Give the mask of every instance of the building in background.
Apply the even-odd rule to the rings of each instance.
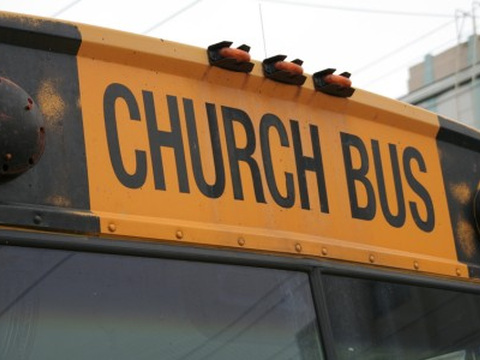
[[[434,56],[426,55],[423,62],[413,66],[409,69],[408,94],[399,99],[401,100],[427,109],[477,128],[480,128],[480,63],[480,44],[478,36],[471,36],[469,40]]]

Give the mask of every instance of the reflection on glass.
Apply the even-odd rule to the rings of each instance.
[[[353,359],[399,359],[461,360],[480,359],[480,296],[476,295],[451,291],[399,284],[334,276],[325,276],[326,297],[332,324],[335,349],[340,360]]]
[[[271,269],[171,260],[14,247],[1,247],[0,255],[0,359],[50,360],[55,359],[160,359],[164,360],[237,359],[295,359],[304,360],[323,359],[307,274]]]

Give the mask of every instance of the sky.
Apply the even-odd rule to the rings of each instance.
[[[464,0],[404,0],[400,1],[382,0],[244,0],[185,0],[165,1],[140,0],[128,1],[84,0],[0,0],[0,10],[76,22],[121,30],[205,48],[214,43],[225,40],[232,41],[234,47],[244,44],[251,46],[250,53],[253,59],[261,61],[267,57],[282,54],[287,56],[287,60],[302,59],[305,71],[310,74],[328,68],[336,68],[338,72],[349,71],[352,75],[352,86],[393,98],[399,98],[408,92],[409,67],[422,61],[426,54],[435,55],[468,39],[477,27],[480,33],[480,1]]]

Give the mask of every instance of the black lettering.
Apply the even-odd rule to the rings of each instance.
[[[144,185],[146,179],[147,173],[146,155],[145,151],[135,150],[135,171],[131,174],[126,171],[121,154],[118,133],[116,113],[116,100],[120,98],[124,100],[128,109],[130,120],[137,121],[141,120],[137,102],[132,92],[124,85],[116,83],[112,83],[107,88],[104,95],[104,117],[106,129],[107,141],[112,166],[116,176],[123,185],[129,188],[139,188]]]
[[[390,157],[394,182],[395,191],[397,206],[397,211],[395,216],[390,210],[388,198],[385,184],[385,180],[378,140],[372,140],[371,143],[378,187],[378,192],[381,208],[387,222],[394,227],[400,227],[404,225],[406,218],[405,202],[404,198],[398,155],[396,146],[393,144],[389,144]]]
[[[215,182],[211,185],[206,182],[202,164],[201,153],[199,147],[198,135],[192,99],[183,99],[184,108],[186,119],[188,136],[189,140],[192,165],[196,183],[200,191],[206,196],[210,198],[218,198],[223,194],[225,187],[225,174],[222,151],[220,141],[219,131],[215,105],[210,103],[206,103],[206,109],[214,164],[215,172]]]
[[[416,149],[412,147],[407,147],[404,152],[403,157],[403,165],[406,178],[409,185],[414,192],[423,200],[426,211],[426,218],[424,221],[420,216],[417,203],[410,201],[409,204],[412,215],[415,222],[418,227],[425,232],[429,232],[433,230],[435,225],[435,217],[433,203],[431,198],[428,192],[422,184],[414,177],[412,169],[412,160],[415,160],[418,165],[419,170],[424,173],[427,172],[425,162],[420,152]]]
[[[230,167],[234,194],[234,198],[240,200],[244,200],[243,189],[240,174],[239,162],[243,161],[249,166],[252,177],[256,200],[258,203],[266,203],[262,185],[260,173],[258,165],[252,155],[255,151],[256,145],[255,135],[253,125],[250,118],[243,110],[222,106],[222,112],[225,130],[226,140]],[[244,127],[246,138],[246,144],[244,148],[237,148],[233,126],[234,121]]]
[[[144,102],[150,148],[154,177],[155,188],[161,190],[166,190],[165,179],[161,149],[163,147],[169,147],[174,150],[177,172],[179,191],[183,193],[189,193],[189,188],[181,129],[178,109],[177,98],[174,96],[167,96],[167,101],[170,118],[171,132],[158,130],[157,122],[154,104],[153,94],[149,91],[143,91],[143,98]]]
[[[354,218],[366,220],[371,220],[375,217],[376,211],[376,203],[375,196],[372,184],[366,176],[369,169],[369,162],[366,148],[363,142],[358,136],[341,132],[341,139],[346,176],[348,190],[352,217]],[[362,184],[366,192],[367,198],[367,203],[363,208],[358,204],[358,200],[356,186],[357,182]],[[361,163],[359,168],[354,168],[352,160],[351,151],[351,147],[356,148],[360,155]]]
[[[299,187],[299,191],[301,203],[301,207],[304,209],[310,209],[310,203],[306,178],[306,171],[313,171],[316,175],[319,200],[321,212],[325,213],[329,213],[329,209],[326,186],[319,137],[318,127],[314,125],[309,125],[310,133],[310,138],[312,143],[313,157],[308,157],[303,155],[303,150],[302,146],[298,121],[292,120],[290,122],[292,135]]]
[[[269,133],[272,128],[276,130],[279,136],[281,146],[288,147],[289,143],[286,130],[283,124],[279,118],[272,114],[265,114],[262,118],[260,124],[260,137],[262,156],[268,187],[271,194],[275,202],[280,206],[286,208],[290,208],[294,205],[295,199],[293,176],[293,174],[285,172],[285,178],[286,196],[282,196],[275,181],[275,176],[271,154]]]

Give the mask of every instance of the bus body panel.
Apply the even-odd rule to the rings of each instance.
[[[160,40],[82,25],[5,14],[1,16],[5,59],[1,73],[32,94],[46,121],[47,144],[44,157],[30,171],[1,185],[4,212],[2,224],[36,229],[82,233],[103,237],[116,237],[340,260],[466,278],[475,275],[475,266],[479,264],[478,237],[473,211],[473,200],[477,189],[476,168],[478,133],[427,111],[357,89],[351,98],[332,97],[315,90],[310,75],[302,87],[267,80],[258,61],[249,75],[209,66],[206,50]],[[453,140],[460,133],[468,144]],[[467,155],[470,166],[460,166]],[[449,171],[455,163],[459,171]]]

